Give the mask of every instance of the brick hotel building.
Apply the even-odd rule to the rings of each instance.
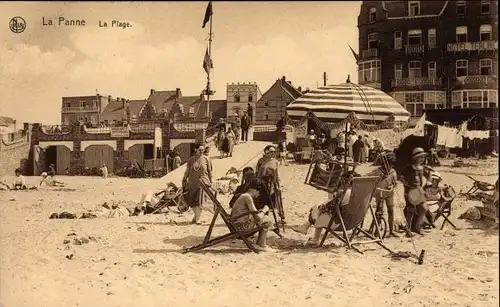
[[[498,67],[498,1],[482,0],[471,1],[363,1],[358,19],[359,36],[358,83],[378,88],[391,95],[415,116],[420,116],[424,109],[447,108],[475,108],[498,107],[497,81]]]

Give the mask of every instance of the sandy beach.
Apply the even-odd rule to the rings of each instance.
[[[469,207],[481,204],[458,197],[454,202],[452,219],[461,230],[453,230],[448,224],[443,231],[433,230],[415,239],[416,250],[426,249],[425,263],[420,266],[409,260],[391,261],[386,251],[374,245],[362,245],[363,255],[339,246],[339,241],[329,237],[326,248],[303,248],[302,243],[308,238],[287,228],[282,239],[271,233],[267,242],[280,252],[255,254],[248,251],[241,242],[227,243],[199,253],[182,254],[182,249],[202,242],[212,216],[208,211],[203,214],[203,226],[190,225],[191,211],[181,215],[173,213],[114,219],[82,219],[66,220],[48,219],[52,213],[66,211],[77,214],[108,201],[136,202],[146,187],[162,187],[164,179],[137,179],[58,176],[74,191],[1,192],[0,221],[0,302],[4,307],[103,306],[254,306],[376,306],[498,306],[499,279],[498,272],[498,230],[476,229],[468,222],[456,218]],[[283,185],[284,204],[289,226],[304,222],[311,205],[325,201],[325,193],[303,184],[308,165],[291,164],[282,167],[280,175]],[[493,184],[498,177],[496,160],[467,160],[476,167],[449,168],[450,160],[437,168],[446,183],[452,185],[457,192],[467,190],[473,183],[465,174]],[[408,238],[385,239],[385,244],[394,251],[414,251]],[[64,239],[82,236],[93,238],[89,243],[81,245],[63,244]],[[402,218],[402,188],[396,197],[396,218]],[[227,231],[220,220],[213,234],[221,234]],[[222,176],[232,164],[225,167],[216,167],[216,177]],[[358,169],[361,174],[374,167],[367,164]],[[29,182],[34,185],[39,178],[28,177]]]

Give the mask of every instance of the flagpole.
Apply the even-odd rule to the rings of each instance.
[[[207,115],[206,113],[207,118],[211,119],[210,104],[210,97],[211,93],[210,84],[210,74],[212,66],[211,48],[212,42],[212,31],[213,7],[213,3],[210,5],[212,5],[210,14],[209,27],[209,32],[208,49],[209,61],[207,76],[207,86],[206,90],[207,96]]]

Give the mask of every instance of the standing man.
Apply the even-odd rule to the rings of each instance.
[[[250,127],[253,126],[253,107],[249,102],[247,105],[247,110],[248,116],[250,120]]]
[[[245,141],[245,143],[248,139],[248,132],[251,124],[249,116],[248,116],[246,111],[244,111],[244,114],[242,118],[241,119],[241,132],[242,130],[241,137],[241,141]]]

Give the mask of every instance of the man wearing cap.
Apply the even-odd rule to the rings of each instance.
[[[234,223],[237,229],[241,231],[247,231],[255,228],[259,229],[258,237],[256,243],[256,249],[260,251],[274,251],[273,249],[267,246],[266,239],[269,229],[272,225],[271,219],[265,215],[270,209],[266,206],[259,210],[256,207],[254,201],[258,198],[264,182],[258,178],[254,178],[247,186],[247,191],[239,196],[234,203],[231,210],[231,217],[239,217]]]
[[[244,114],[241,119],[241,141],[248,141],[248,132],[251,125],[250,119],[245,110],[244,113]]]
[[[182,182],[183,189],[185,193],[184,196],[184,201],[193,209],[194,215],[191,223],[200,225],[200,221],[202,210],[202,202],[203,196],[202,189],[200,186],[201,182],[207,185],[211,185],[212,181],[212,165],[210,159],[203,154],[205,147],[201,145],[197,147],[194,155],[190,157],[186,164],[186,170]]]
[[[407,223],[411,230],[407,230],[407,236],[411,236],[411,231],[422,235],[421,229],[426,213],[428,209],[426,203],[425,195],[423,189],[429,179],[425,177],[423,164],[427,155],[427,153],[422,148],[418,147],[412,151],[411,161],[412,164],[406,167],[403,171],[400,180],[404,186],[404,196],[406,205],[404,210]]]

